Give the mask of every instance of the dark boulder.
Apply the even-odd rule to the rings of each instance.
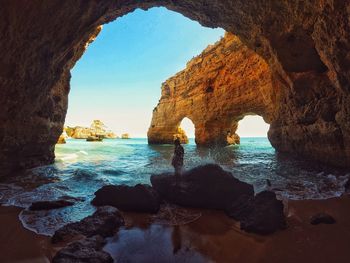
[[[249,197],[254,195],[254,190],[252,185],[242,182],[235,178],[231,173],[224,170],[219,166],[214,164],[208,164],[194,168],[182,174],[178,179],[172,174],[151,175],[151,182],[153,187],[159,194],[162,198],[172,203],[184,206],[200,208],[217,209],[224,209],[235,200],[244,195]]]
[[[254,207],[254,196],[250,196],[242,195],[241,196],[232,202],[226,209],[226,214],[237,221],[240,221],[247,218],[250,214],[252,211]]]
[[[90,237],[95,235],[99,235],[105,237],[113,235],[117,229],[124,224],[124,220],[118,209],[110,206],[105,206],[103,207],[99,207],[96,212],[92,215],[85,218],[78,222],[70,223],[57,230],[54,234],[51,240],[53,244],[54,243],[65,241],[73,240],[77,237],[82,236]]]
[[[40,201],[32,203],[30,207],[29,206],[29,210],[35,211],[42,210],[47,210],[56,209],[60,208],[74,205],[75,203],[71,201],[65,200],[56,200],[54,201]]]
[[[99,206],[108,205],[116,207],[121,210],[125,211],[140,212],[144,212],[155,213],[159,211],[160,205],[160,201],[157,192],[153,190],[152,186],[139,184],[133,187],[124,185],[108,185],[103,187],[95,192],[95,197],[92,201],[92,205]]]
[[[269,234],[286,227],[286,223],[283,209],[284,207],[282,201],[277,200],[275,192],[269,191],[263,191],[255,196],[254,198],[245,198],[243,195],[241,199],[234,202],[227,208],[227,214],[232,217],[236,220],[240,221],[241,229],[250,232],[264,235]]]
[[[70,243],[70,244],[57,252],[52,261],[54,263],[112,263],[113,261],[112,257],[106,252],[102,250],[105,243],[104,239],[100,236],[94,236],[92,237]]]
[[[325,224],[332,224],[336,223],[336,220],[331,216],[325,213],[319,213],[311,217],[310,222],[312,225]]]

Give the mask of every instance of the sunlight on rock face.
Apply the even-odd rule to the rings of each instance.
[[[238,128],[236,132],[240,137],[266,137],[269,129],[270,125],[265,122],[262,117],[258,116],[247,116],[238,123]]]

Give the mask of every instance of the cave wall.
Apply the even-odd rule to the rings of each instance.
[[[266,62],[258,55],[241,42],[239,38],[227,32],[223,38],[213,45],[208,46],[201,54],[188,62],[186,68],[164,82],[161,89],[161,97],[157,106],[153,111],[153,115],[150,127],[148,131],[148,141],[152,144],[172,143],[181,121],[186,117],[192,120],[195,127],[195,140],[198,145],[218,146],[227,144],[226,136],[228,131],[234,136],[238,126],[238,121],[248,114],[258,114],[270,123],[276,118],[278,111],[279,82],[274,82],[270,69]]]
[[[5,174],[20,168],[27,168],[52,162],[54,157],[54,145],[62,129],[66,111],[69,86],[70,70],[83,53],[88,42],[97,35],[99,26],[127,13],[139,7],[145,9],[156,6],[163,6],[181,13],[205,26],[220,27],[239,36],[242,42],[262,57],[270,67],[273,77],[283,85],[279,102],[280,108],[279,114],[271,124],[269,135],[270,141],[277,150],[310,157],[334,165],[350,167],[350,57],[349,53],[350,41],[350,30],[349,26],[350,6],[349,1],[337,0],[266,0],[260,1],[232,0],[157,0],[132,0],[126,1],[104,0],[52,0],[48,1],[34,0],[2,0],[0,4],[0,106],[0,173]]]

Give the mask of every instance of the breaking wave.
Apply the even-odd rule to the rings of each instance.
[[[89,143],[79,140],[70,140],[64,145],[56,145],[56,164],[48,166],[40,167],[12,177],[0,183],[0,203],[25,208],[20,215],[20,219],[25,227],[40,234],[52,235],[55,230],[67,223],[79,220],[94,212],[94,208],[90,203],[95,191],[107,184],[121,184],[134,185],[140,183],[149,184],[151,175],[171,170],[170,162],[173,149],[173,145],[148,145],[146,139],[135,139],[125,140],[117,139],[115,140],[106,140],[101,143]],[[192,140],[185,148],[185,168],[188,169],[206,163],[218,163],[226,169],[231,171],[235,177],[243,181],[253,184],[256,192],[267,189],[267,181],[271,182],[270,188],[282,197],[292,199],[322,199],[340,196],[344,191],[344,184],[349,177],[348,173],[300,160],[292,159],[275,153],[267,138],[241,138],[241,146],[228,147],[217,149],[197,148]],[[31,211],[27,209],[33,201],[66,199],[75,199],[75,205],[49,211]]]

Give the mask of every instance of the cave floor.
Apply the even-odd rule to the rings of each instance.
[[[350,196],[323,200],[288,201],[288,229],[268,236],[260,236],[240,231],[238,223],[228,218],[223,212],[206,210],[188,210],[190,214],[201,215],[198,219],[183,225],[175,225],[163,224],[152,216],[144,214],[124,213],[126,226],[120,229],[116,235],[109,238],[104,250],[110,253],[116,262],[254,262],[319,262],[333,262],[342,263],[349,262],[348,249],[350,242]],[[57,248],[52,247],[47,237],[41,236],[27,230],[23,227],[18,219],[20,209],[12,207],[0,207],[0,262],[49,262]],[[323,224],[314,226],[309,223],[310,217],[319,212],[324,212],[333,216],[337,220],[336,224],[330,225]]]

